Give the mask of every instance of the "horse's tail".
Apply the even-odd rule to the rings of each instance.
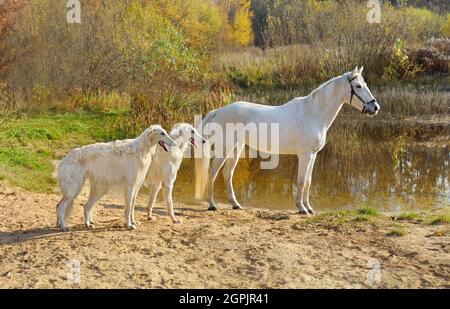
[[[208,138],[204,136],[207,141],[201,147],[200,157],[195,157],[195,200],[202,200],[205,198],[208,180],[208,175],[211,156],[211,146],[210,142]],[[198,132],[203,132],[205,125],[210,122],[215,115],[216,110],[212,110],[214,111],[209,112],[201,122],[198,128]]]

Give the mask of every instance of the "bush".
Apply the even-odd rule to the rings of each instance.
[[[433,37],[440,37],[442,33],[442,28],[445,22],[445,16],[435,13],[425,8],[408,7],[404,7],[398,10],[398,18],[402,18],[405,22],[407,26],[407,31],[402,38],[406,40],[409,44],[416,43],[420,43],[424,41]]]
[[[90,1],[82,2],[82,24],[68,24],[66,20],[66,10],[58,0],[38,0],[25,3],[23,7],[8,17],[15,22],[3,37],[2,52],[8,60],[9,66],[0,71],[0,78],[6,81],[14,89],[23,90],[28,97],[34,87],[50,89],[63,95],[74,88],[83,91],[142,91],[152,87],[163,87],[167,84],[185,86],[196,85],[205,81],[208,76],[208,51],[219,29],[218,12],[205,1],[195,1],[203,6],[195,6],[193,1],[174,1],[169,4],[164,1],[142,1],[132,0],[127,4],[123,1],[106,2]]]
[[[17,109],[17,104],[13,94],[7,87],[5,84],[0,82],[0,124],[4,121],[8,119]]]

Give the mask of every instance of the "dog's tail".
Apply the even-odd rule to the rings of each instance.
[[[200,157],[196,156],[195,161],[195,200],[202,200],[205,198],[208,180],[208,175],[211,156],[211,146],[210,141],[207,136],[204,135],[203,130],[207,123],[211,121],[217,111],[213,110],[214,111],[209,112],[201,122],[198,128],[197,128],[199,132],[201,132],[206,141],[201,147]]]
[[[80,150],[78,149],[74,149],[65,157],[61,161],[58,167],[57,176],[59,186],[62,197],[61,201],[57,205],[57,225],[64,225],[67,218],[69,218],[72,211],[73,201],[79,194],[85,182],[85,170]]]

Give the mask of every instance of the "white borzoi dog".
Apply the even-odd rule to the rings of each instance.
[[[170,132],[170,137],[177,142],[177,146],[171,147],[169,152],[165,152],[161,149],[157,149],[146,177],[144,184],[150,191],[150,196],[148,206],[148,219],[153,220],[156,218],[151,215],[156,198],[161,187],[163,188],[164,198],[167,206],[167,210],[174,223],[182,223],[174,215],[172,195],[173,186],[184,154],[189,145],[197,147],[197,143],[205,143],[205,140],[192,125],[185,123],[180,124],[176,124]]]
[[[124,190],[126,204],[125,211],[126,225],[128,229],[136,229],[137,223],[134,218],[134,211],[136,196],[144,181],[158,144],[167,152],[167,146],[175,146],[176,144],[164,129],[158,125],[154,125],[145,130],[142,134],[135,139],[122,140],[106,143],[97,143],[74,149],[62,159],[59,165],[57,176],[61,192],[63,196],[57,207],[57,226],[66,231],[67,230],[66,221],[70,215],[74,200],[80,192],[86,179],[90,180],[90,191],[89,198],[84,207],[85,226],[92,228],[92,209],[97,201],[114,187]]]

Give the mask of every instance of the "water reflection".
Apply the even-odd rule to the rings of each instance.
[[[450,148],[448,144],[432,145],[421,143],[405,144],[401,142],[380,142],[361,140],[344,139],[340,138],[338,142],[329,141],[326,147],[319,153],[314,170],[311,191],[311,202],[313,207],[319,209],[338,209],[357,207],[363,204],[385,211],[395,211],[450,206],[450,170],[449,166],[450,156]],[[295,183],[297,175],[297,159],[293,156],[281,156],[279,168],[272,170],[260,170],[259,159],[241,159],[233,181],[238,199],[243,206],[279,209],[295,209],[294,196],[296,189]],[[186,160],[180,170],[174,192],[174,199],[182,201],[193,202],[193,162]],[[228,203],[222,178],[218,177],[215,193],[217,202]]]

